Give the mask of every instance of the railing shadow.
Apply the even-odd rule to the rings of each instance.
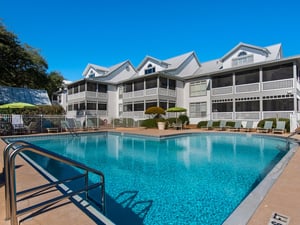
[[[144,224],[144,221],[153,204],[153,200],[137,200],[138,191],[124,191],[114,198],[106,193],[106,212],[105,216],[111,220],[114,223],[118,225],[140,225]],[[36,154],[26,154],[35,161],[47,171],[58,179],[63,179],[66,175],[70,176],[70,175],[74,176],[79,174],[79,171],[69,166],[63,165],[63,164],[52,159],[45,159],[45,157],[34,155]],[[86,202],[84,193],[79,195],[79,200],[74,198],[69,199],[79,208],[90,218],[97,224],[103,224],[101,220],[92,213],[88,208],[91,206],[98,208],[97,205],[92,202]],[[71,182],[67,184],[68,188],[75,191],[80,186],[82,181],[77,181],[75,182]],[[50,207],[46,207],[41,210],[35,212],[30,215],[34,216],[47,212],[53,208],[61,207],[58,205]],[[99,198],[99,193],[95,191],[91,191],[89,196],[95,199]],[[58,187],[59,190],[64,194],[66,194],[66,191]],[[49,180],[49,177],[42,173],[45,178]],[[66,203],[61,204],[65,205]]]

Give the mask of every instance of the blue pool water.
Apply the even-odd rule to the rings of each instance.
[[[34,144],[72,159],[78,161],[103,172],[106,179],[107,205],[107,217],[117,224],[202,224],[221,225],[239,204],[286,153],[286,140],[256,135],[220,133],[205,133],[156,138],[134,135],[125,135],[121,133],[104,133],[82,135],[78,137],[62,136],[31,138],[23,139]],[[68,171],[61,166],[57,167],[43,159],[39,163],[56,176],[61,176]]]

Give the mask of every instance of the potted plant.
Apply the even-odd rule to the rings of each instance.
[[[157,122],[157,126],[159,130],[164,130],[166,127],[166,122],[164,118],[160,118],[156,120]]]
[[[164,130],[166,125],[165,119],[161,116],[165,114],[165,110],[163,108],[156,106],[152,106],[154,107],[150,107],[146,109],[145,114],[147,114],[152,115],[153,119],[155,119],[157,123],[158,129],[160,130]]]

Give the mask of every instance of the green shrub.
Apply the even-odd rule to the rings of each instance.
[[[181,122],[184,123],[187,121],[187,125],[189,125],[189,117],[187,115],[183,114],[182,115],[178,115],[180,116],[178,117]]]
[[[150,128],[156,128],[157,126],[157,121],[154,119],[146,119],[145,121],[144,119],[141,123],[142,128],[143,127]]]
[[[235,125],[235,121],[227,121],[226,124],[227,127],[234,127]]]
[[[208,121],[200,121],[199,123],[198,121],[197,128],[202,128],[207,126]]]

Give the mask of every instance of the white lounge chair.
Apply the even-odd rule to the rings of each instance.
[[[260,132],[267,133],[272,130],[273,122],[274,121],[265,121],[264,127],[262,128],[258,127],[257,130],[257,132]]]
[[[281,134],[286,132],[286,131],[285,127],[286,123],[285,121],[277,121],[275,129],[274,127],[272,131],[274,133],[281,133]]]
[[[253,129],[253,121],[248,121],[247,120],[246,125],[244,128],[240,128],[240,131],[249,132],[251,132]]]
[[[241,121],[236,121],[234,127],[230,128],[229,127],[229,131],[240,131],[240,130],[242,127]]]
[[[16,134],[22,134],[25,130],[25,128],[22,115],[14,114],[12,114],[11,119],[11,123],[13,127],[13,133]]]
[[[224,131],[229,127],[226,127],[226,124],[227,122],[223,120],[221,121],[220,122],[219,127],[216,127],[216,130],[220,131]]]
[[[200,128],[207,128],[205,129],[209,130],[213,129],[213,122],[214,121],[210,120],[208,121],[206,126]]]

